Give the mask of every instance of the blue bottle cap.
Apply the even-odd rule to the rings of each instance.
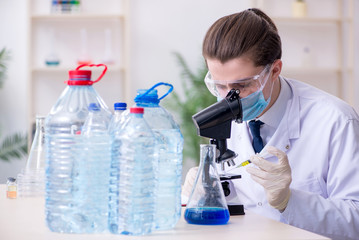
[[[173,90],[173,86],[171,84],[167,83],[160,82],[156,84],[149,89],[141,89],[137,90],[137,95],[134,100],[136,104],[141,103],[157,104]],[[158,97],[157,90],[154,88],[156,88],[163,85],[169,87],[169,89],[164,95],[159,98]]]
[[[115,103],[114,104],[114,110],[126,110],[127,106],[128,105],[124,102],[117,102]]]
[[[100,111],[100,107],[101,108],[99,104],[97,103],[90,103],[88,109],[90,111]]]
[[[141,103],[139,102],[146,103],[152,103],[157,104],[161,101],[158,98],[158,92],[156,89],[152,89],[152,90],[148,92],[148,89],[138,89],[137,91],[137,95],[135,99],[134,98],[135,103]]]

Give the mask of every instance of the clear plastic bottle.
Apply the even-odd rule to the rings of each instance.
[[[67,86],[57,101],[46,118],[45,125],[46,165],[46,171],[45,214],[47,225],[51,231],[69,233],[82,233],[87,228],[89,223],[80,206],[81,202],[79,196],[79,186],[76,184],[79,176],[79,162],[84,159],[81,159],[83,151],[81,129],[89,113],[88,109],[89,103],[95,103],[99,104],[104,115],[107,114],[110,120],[111,113],[102,99],[95,90],[92,85],[100,80],[105,73],[107,69],[106,65],[101,64],[97,65],[81,65],[75,70],[69,71],[69,79],[67,82]],[[103,66],[105,69],[96,81],[91,81],[91,70],[80,70],[80,68],[86,66],[94,66],[98,67]]]
[[[193,188],[187,204],[184,216],[186,221],[191,224],[212,225],[226,224],[230,217],[223,190],[218,173],[217,172],[215,164],[216,152],[216,145],[208,144],[201,144],[200,159],[200,163]]]
[[[26,165],[17,176],[18,189],[18,193],[19,197],[35,197],[44,195],[45,187],[45,116],[36,116],[36,129],[30,152],[27,160]]]
[[[131,108],[127,120],[119,131],[115,130],[112,142],[112,153],[110,183],[109,218],[109,228],[111,232],[115,234],[138,235],[143,235],[151,233],[153,227],[154,207],[154,193],[155,177],[153,167],[156,141],[155,136],[143,117],[143,108]]]
[[[116,124],[120,122],[122,120],[120,119],[125,119],[120,117],[122,116],[122,114],[126,109],[127,108],[127,104],[123,102],[118,102],[114,103],[114,113],[111,119],[108,130],[110,134],[112,134],[116,126]]]
[[[183,139],[179,126],[174,120],[171,114],[165,109],[159,105],[159,102],[172,91],[173,86],[167,83],[158,83],[148,90],[138,90],[135,102],[138,107],[144,107],[145,110],[144,117],[156,135],[157,141],[157,161],[155,165],[156,167],[156,193],[155,216],[155,230],[161,230],[170,229],[174,227],[180,218],[181,212],[181,193],[182,171],[182,161]],[[163,96],[160,99],[155,88],[162,85],[169,86],[170,90]]]
[[[88,222],[82,232],[91,233],[99,233],[107,230],[108,206],[108,195],[109,175],[111,156],[110,136],[108,132],[109,119],[108,114],[101,111],[101,106],[97,103],[91,103],[89,106],[89,114],[82,128],[83,143],[84,145],[82,159],[79,163],[79,171],[78,178],[76,178],[76,184],[79,190],[78,194],[80,201],[80,206],[81,212],[86,218],[85,222]]]

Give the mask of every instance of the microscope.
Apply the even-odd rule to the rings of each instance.
[[[198,135],[204,137],[210,138],[210,143],[216,145],[217,150],[216,163],[220,164],[223,171],[226,165],[231,166],[235,165],[234,159],[237,157],[237,154],[231,150],[227,148],[227,140],[231,135],[231,125],[233,120],[238,123],[242,123],[242,107],[239,94],[241,92],[237,89],[231,89],[224,99],[206,108],[192,116],[192,118],[196,126]],[[241,178],[241,175],[225,175],[220,177],[221,182],[225,197],[230,194],[229,184],[228,180]],[[244,215],[244,210],[243,205],[228,205],[230,215]]]

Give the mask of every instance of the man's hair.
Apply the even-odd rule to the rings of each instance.
[[[207,32],[203,42],[203,47],[202,52],[205,59],[210,58],[216,59],[224,63],[229,60],[243,56],[250,58],[254,62],[255,66],[262,66],[273,63],[276,59],[280,59],[282,54],[281,45],[281,40],[276,27],[272,20],[263,12],[255,7],[244,11],[226,16],[219,19],[213,24]]]

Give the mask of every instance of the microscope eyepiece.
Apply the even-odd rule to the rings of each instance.
[[[241,92],[237,89],[232,89],[225,98],[218,102],[208,107],[203,110],[192,116],[192,118],[197,128],[197,132],[199,136],[211,138],[211,143],[216,144],[219,154],[216,159],[216,163],[222,163],[222,168],[224,168],[224,163],[226,162],[230,165],[235,165],[233,160],[237,155],[232,151],[227,148],[226,139],[230,138],[231,132],[231,126],[233,119],[238,123],[242,122],[242,107],[239,94]]]
[[[218,102],[208,107],[194,115],[192,118],[197,128],[198,134],[200,136],[216,139],[225,139],[230,138],[231,122],[234,120],[241,122],[242,120],[242,108],[239,95],[240,91],[238,90],[232,89],[225,98]]]

